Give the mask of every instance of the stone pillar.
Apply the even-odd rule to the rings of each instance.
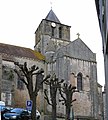
[[[99,108],[98,103],[98,93],[97,80],[97,68],[96,63],[91,63],[91,77],[90,75],[91,79],[90,82],[91,80],[90,84],[91,88],[91,92],[92,106],[92,114],[96,119],[98,116],[98,108],[99,110],[98,106]]]

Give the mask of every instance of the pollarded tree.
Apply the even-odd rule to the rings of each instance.
[[[70,120],[70,113],[72,105],[73,102],[77,100],[75,98],[73,101],[72,97],[73,99],[73,94],[74,92],[78,92],[78,90],[76,90],[76,87],[71,85],[72,84],[69,85],[66,83],[65,82],[61,88],[59,88],[59,92],[62,98],[63,99],[58,101],[60,102],[64,102],[63,103],[66,107],[66,118],[64,119],[69,120]]]
[[[48,79],[44,82],[47,86],[48,84],[49,90],[49,91],[47,91],[47,89],[44,90],[45,98],[46,99],[48,104],[52,106],[52,120],[56,120],[56,111],[57,101],[56,100],[58,87],[59,89],[61,86],[61,82],[62,84],[64,80],[60,80],[59,82],[59,80],[54,73],[50,78],[51,79]],[[49,93],[50,95],[50,99],[48,96],[48,92],[49,92],[51,93]]]
[[[19,62],[15,62],[14,64],[18,67],[15,69],[15,71],[22,82],[25,84],[28,91],[28,95],[29,93],[30,101],[31,99],[33,104],[32,107],[31,116],[32,120],[36,120],[36,101],[39,90],[43,83],[43,81],[45,81],[51,76],[47,76],[44,80],[44,74],[43,76],[44,70],[41,68],[40,70],[39,67],[35,65],[31,66],[31,68],[27,68],[27,64],[26,62],[23,64],[19,64]],[[36,81],[34,78],[33,76],[36,76]],[[35,80],[35,82],[33,81]],[[33,84],[35,83],[35,85]]]

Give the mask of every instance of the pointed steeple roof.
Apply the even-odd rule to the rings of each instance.
[[[51,9],[45,19],[48,20],[59,23],[61,22],[59,20],[53,11],[52,9]]]

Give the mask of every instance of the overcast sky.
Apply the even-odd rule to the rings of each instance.
[[[35,37],[34,33],[40,23],[42,19],[44,19],[52,7],[52,9],[59,19],[61,23],[67,25],[71,26],[71,41],[75,40],[77,37],[76,33],[80,33],[80,37],[85,44],[97,55],[97,68],[98,82],[102,85],[104,85],[104,66],[103,61],[102,46],[102,42],[99,28],[96,10],[95,5],[95,0],[0,0],[0,42],[3,43],[9,44],[26,47],[33,49],[34,49],[35,41]],[[52,1],[52,5],[50,4]]]

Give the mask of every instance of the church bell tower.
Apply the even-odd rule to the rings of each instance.
[[[55,14],[52,9],[51,9],[47,15],[45,19],[42,20],[37,29],[35,32],[35,44],[34,49],[40,52],[44,55],[47,53],[45,52],[54,52],[58,49],[63,46],[66,46],[70,41],[70,26],[62,24]]]

